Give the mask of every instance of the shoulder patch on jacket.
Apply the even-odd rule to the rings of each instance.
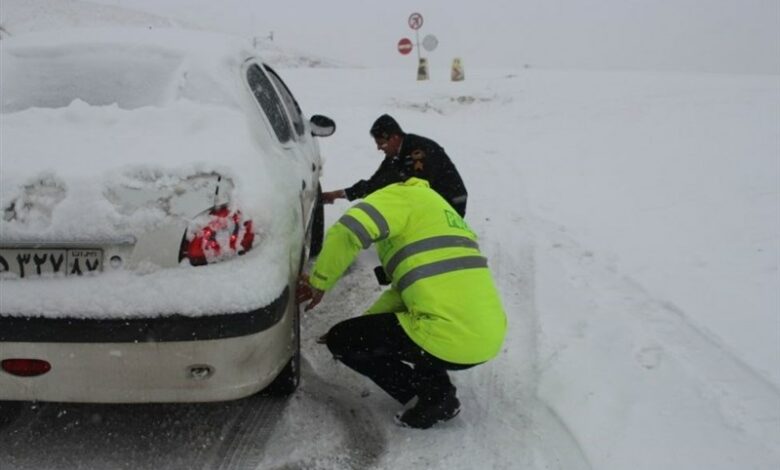
[[[423,159],[427,156],[424,151],[420,149],[416,149],[410,155],[412,159],[413,163],[413,167],[414,171],[423,171],[424,169]]]

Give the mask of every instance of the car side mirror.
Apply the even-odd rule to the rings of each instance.
[[[336,125],[334,121],[330,118],[326,116],[322,115],[314,115],[310,117],[311,133],[312,135],[318,137],[326,137],[334,134],[336,129]]]

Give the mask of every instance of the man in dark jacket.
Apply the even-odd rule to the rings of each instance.
[[[463,181],[454,165],[442,147],[432,140],[418,135],[404,133],[399,124],[390,115],[384,114],[375,121],[370,130],[378,149],[384,152],[385,158],[369,180],[361,180],[348,188],[322,193],[322,201],[330,205],[335,199],[345,198],[351,201],[362,198],[373,192],[390,184],[404,181],[411,176],[429,181],[432,189],[438,192],[463,218],[466,210],[467,192]]]

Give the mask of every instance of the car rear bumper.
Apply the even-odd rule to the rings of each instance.
[[[248,312],[201,316],[168,315],[151,318],[127,318],[123,319],[87,318],[53,318],[0,315],[0,342],[92,343],[172,342],[177,341],[196,341],[218,339],[249,335],[263,331],[278,323],[286,311],[289,299],[289,288],[285,288],[281,295],[268,305]]]
[[[216,401],[236,399],[258,392],[270,383],[293,355],[295,346],[291,332],[296,311],[286,288],[279,298],[266,307],[253,312],[197,318],[180,316],[122,322],[75,319],[29,319],[30,325],[20,326],[23,319],[3,317],[0,328],[0,360],[16,358],[41,359],[51,364],[51,371],[36,377],[19,377],[0,370],[0,400],[26,400],[105,403],[191,402]],[[193,368],[211,371],[207,376],[193,373]]]

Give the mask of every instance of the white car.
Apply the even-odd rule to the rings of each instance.
[[[294,297],[296,279],[311,250],[317,252],[322,240],[322,209],[319,198],[322,163],[316,136],[329,136],[336,130],[332,120],[320,115],[305,119],[294,97],[278,75],[260,59],[252,45],[237,38],[208,33],[149,29],[110,29],[35,33],[2,39],[0,199],[0,402],[39,401],[110,403],[222,401],[244,397],[263,390],[278,394],[291,394],[299,383],[299,313]]]

